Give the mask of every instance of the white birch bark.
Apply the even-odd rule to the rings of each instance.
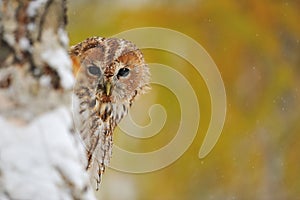
[[[65,31],[66,19],[66,0],[0,0],[0,199],[95,199],[83,162],[85,154],[74,133],[71,109],[71,94],[74,80],[71,67],[71,63],[67,52],[68,44],[68,38]]]

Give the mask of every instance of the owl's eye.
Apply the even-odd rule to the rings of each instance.
[[[96,66],[89,66],[88,68],[88,72],[93,75],[97,75],[97,76],[101,74],[101,73],[100,69]]]
[[[117,76],[120,77],[121,76],[122,77],[126,77],[129,73],[130,70],[127,68],[121,68],[118,72]]]

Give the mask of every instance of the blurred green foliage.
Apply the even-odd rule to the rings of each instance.
[[[100,196],[104,199],[126,199],[126,195],[115,198],[109,193],[121,191],[125,187],[122,183],[123,179],[129,180],[136,198],[144,200],[181,199],[300,199],[300,100],[300,2],[291,0],[262,1],[258,0],[248,1],[231,0],[227,1],[198,0],[179,1],[158,1],[152,0],[136,1],[130,0],[96,1],[69,1],[69,34],[72,45],[92,35],[107,37],[132,28],[152,26],[170,28],[188,35],[198,41],[207,51],[216,63],[224,81],[228,101],[226,122],[220,139],[211,153],[202,160],[198,159],[198,153],[210,120],[210,97],[203,79],[188,62],[166,52],[154,50],[143,50],[147,62],[159,62],[172,67],[179,71],[189,80],[197,94],[201,111],[201,117],[198,133],[193,143],[181,158],[171,165],[158,171],[145,174],[124,174],[110,170],[105,175]],[[158,97],[154,100],[165,107],[168,117],[166,125],[160,134],[147,140],[133,139],[117,131],[114,141],[130,151],[143,152],[157,149],[163,146],[174,137],[180,120],[180,110],[175,96],[165,88],[155,85],[151,92],[140,99],[136,104],[140,104],[154,93]],[[109,185],[114,173],[117,178],[120,184]],[[136,117],[136,122],[142,124],[148,123]],[[147,113],[146,107],[142,112]]]

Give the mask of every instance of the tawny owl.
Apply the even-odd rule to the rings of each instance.
[[[149,87],[150,74],[141,52],[133,43],[123,39],[111,38],[91,37],[74,46],[71,47],[70,54],[76,73],[76,84],[74,88],[74,96],[73,101],[76,126],[85,145],[87,153],[87,170],[89,170],[92,177],[95,178],[97,189],[105,169],[109,164],[112,152],[112,135],[114,129],[120,121],[126,114],[136,96],[145,92]]]

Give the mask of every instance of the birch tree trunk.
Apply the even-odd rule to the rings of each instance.
[[[71,94],[74,80],[71,67],[71,63],[67,52],[68,44],[68,38],[65,31],[66,19],[66,0],[0,0],[0,199],[95,199],[91,189],[88,176],[84,168],[84,152],[74,133],[71,109]]]

